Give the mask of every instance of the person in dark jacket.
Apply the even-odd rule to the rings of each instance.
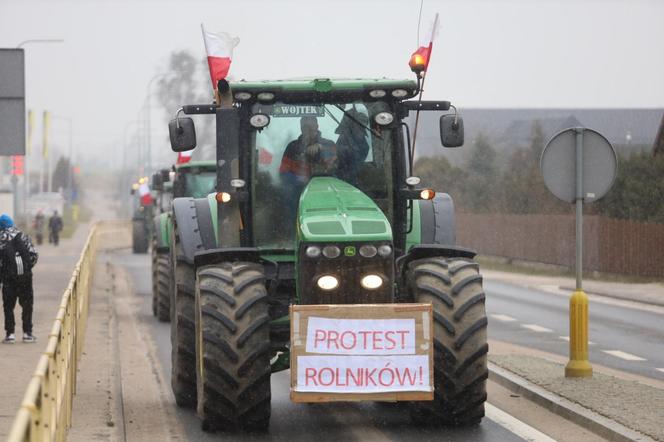
[[[53,214],[50,218],[48,223],[49,233],[49,243],[53,243],[57,247],[59,243],[59,234],[63,227],[63,223],[62,219],[58,214],[56,209]]]
[[[2,285],[2,292],[4,316],[4,323],[6,334],[3,343],[11,344],[15,343],[15,329],[14,310],[17,300],[22,309],[23,342],[30,343],[37,342],[33,332],[32,316],[33,302],[32,269],[37,262],[38,255],[28,235],[22,232],[14,226],[13,220],[7,215],[3,214],[0,218],[0,281]]]

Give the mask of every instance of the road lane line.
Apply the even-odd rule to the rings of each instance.
[[[494,319],[504,322],[514,322],[517,320],[516,319],[507,315],[499,314],[491,314],[490,316]]]
[[[657,370],[664,373],[664,368],[656,368],[656,370]]]
[[[570,339],[569,336],[559,336],[559,339],[569,342]],[[594,345],[596,344],[592,341],[588,341],[588,345]]]
[[[602,350],[602,352],[606,353],[615,357],[630,361],[646,361],[646,359],[627,353],[617,350]]]
[[[555,442],[555,439],[552,438],[498,408],[487,402],[485,404],[485,416],[507,430],[527,441]]]
[[[553,330],[534,324],[521,324],[521,327],[528,329],[535,332],[542,333],[548,333],[553,332]]]

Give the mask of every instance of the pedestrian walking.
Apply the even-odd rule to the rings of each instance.
[[[41,245],[43,241],[44,231],[45,226],[46,222],[45,217],[41,209],[40,209],[35,216],[33,223],[33,227],[35,234],[37,245]]]
[[[50,218],[48,223],[49,233],[49,242],[58,247],[59,241],[59,234],[63,227],[63,223],[62,219],[58,214],[56,209],[53,214]]]
[[[33,306],[32,269],[37,262],[38,255],[28,235],[22,232],[14,226],[13,219],[4,213],[0,218],[0,281],[2,285],[2,292],[4,316],[4,323],[6,334],[3,343],[12,344],[16,341],[15,330],[14,310],[17,300],[22,310],[22,316],[23,342],[30,343],[37,342],[33,332],[32,316]]]

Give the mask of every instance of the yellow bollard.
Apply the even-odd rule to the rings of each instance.
[[[565,377],[591,377],[593,372],[592,367],[588,360],[588,298],[583,290],[575,290],[570,299],[570,359],[565,369]]]

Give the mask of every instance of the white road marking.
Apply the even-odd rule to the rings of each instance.
[[[507,315],[499,314],[491,314],[490,316],[494,319],[504,322],[512,322],[516,321],[516,319]]]
[[[664,368],[656,368],[656,370],[657,370],[664,373]]]
[[[616,357],[626,360],[631,361],[646,361],[646,359],[627,353],[617,350],[602,350],[603,352],[613,356]]]
[[[485,404],[485,413],[486,417],[516,435],[528,441],[555,442],[555,440],[545,434],[521,421],[487,402]]]
[[[569,342],[570,338],[569,336],[559,336],[559,339]],[[592,341],[588,341],[588,345],[594,345],[596,344]]]
[[[521,324],[521,327],[540,333],[548,333],[553,332],[553,330],[534,324]]]

